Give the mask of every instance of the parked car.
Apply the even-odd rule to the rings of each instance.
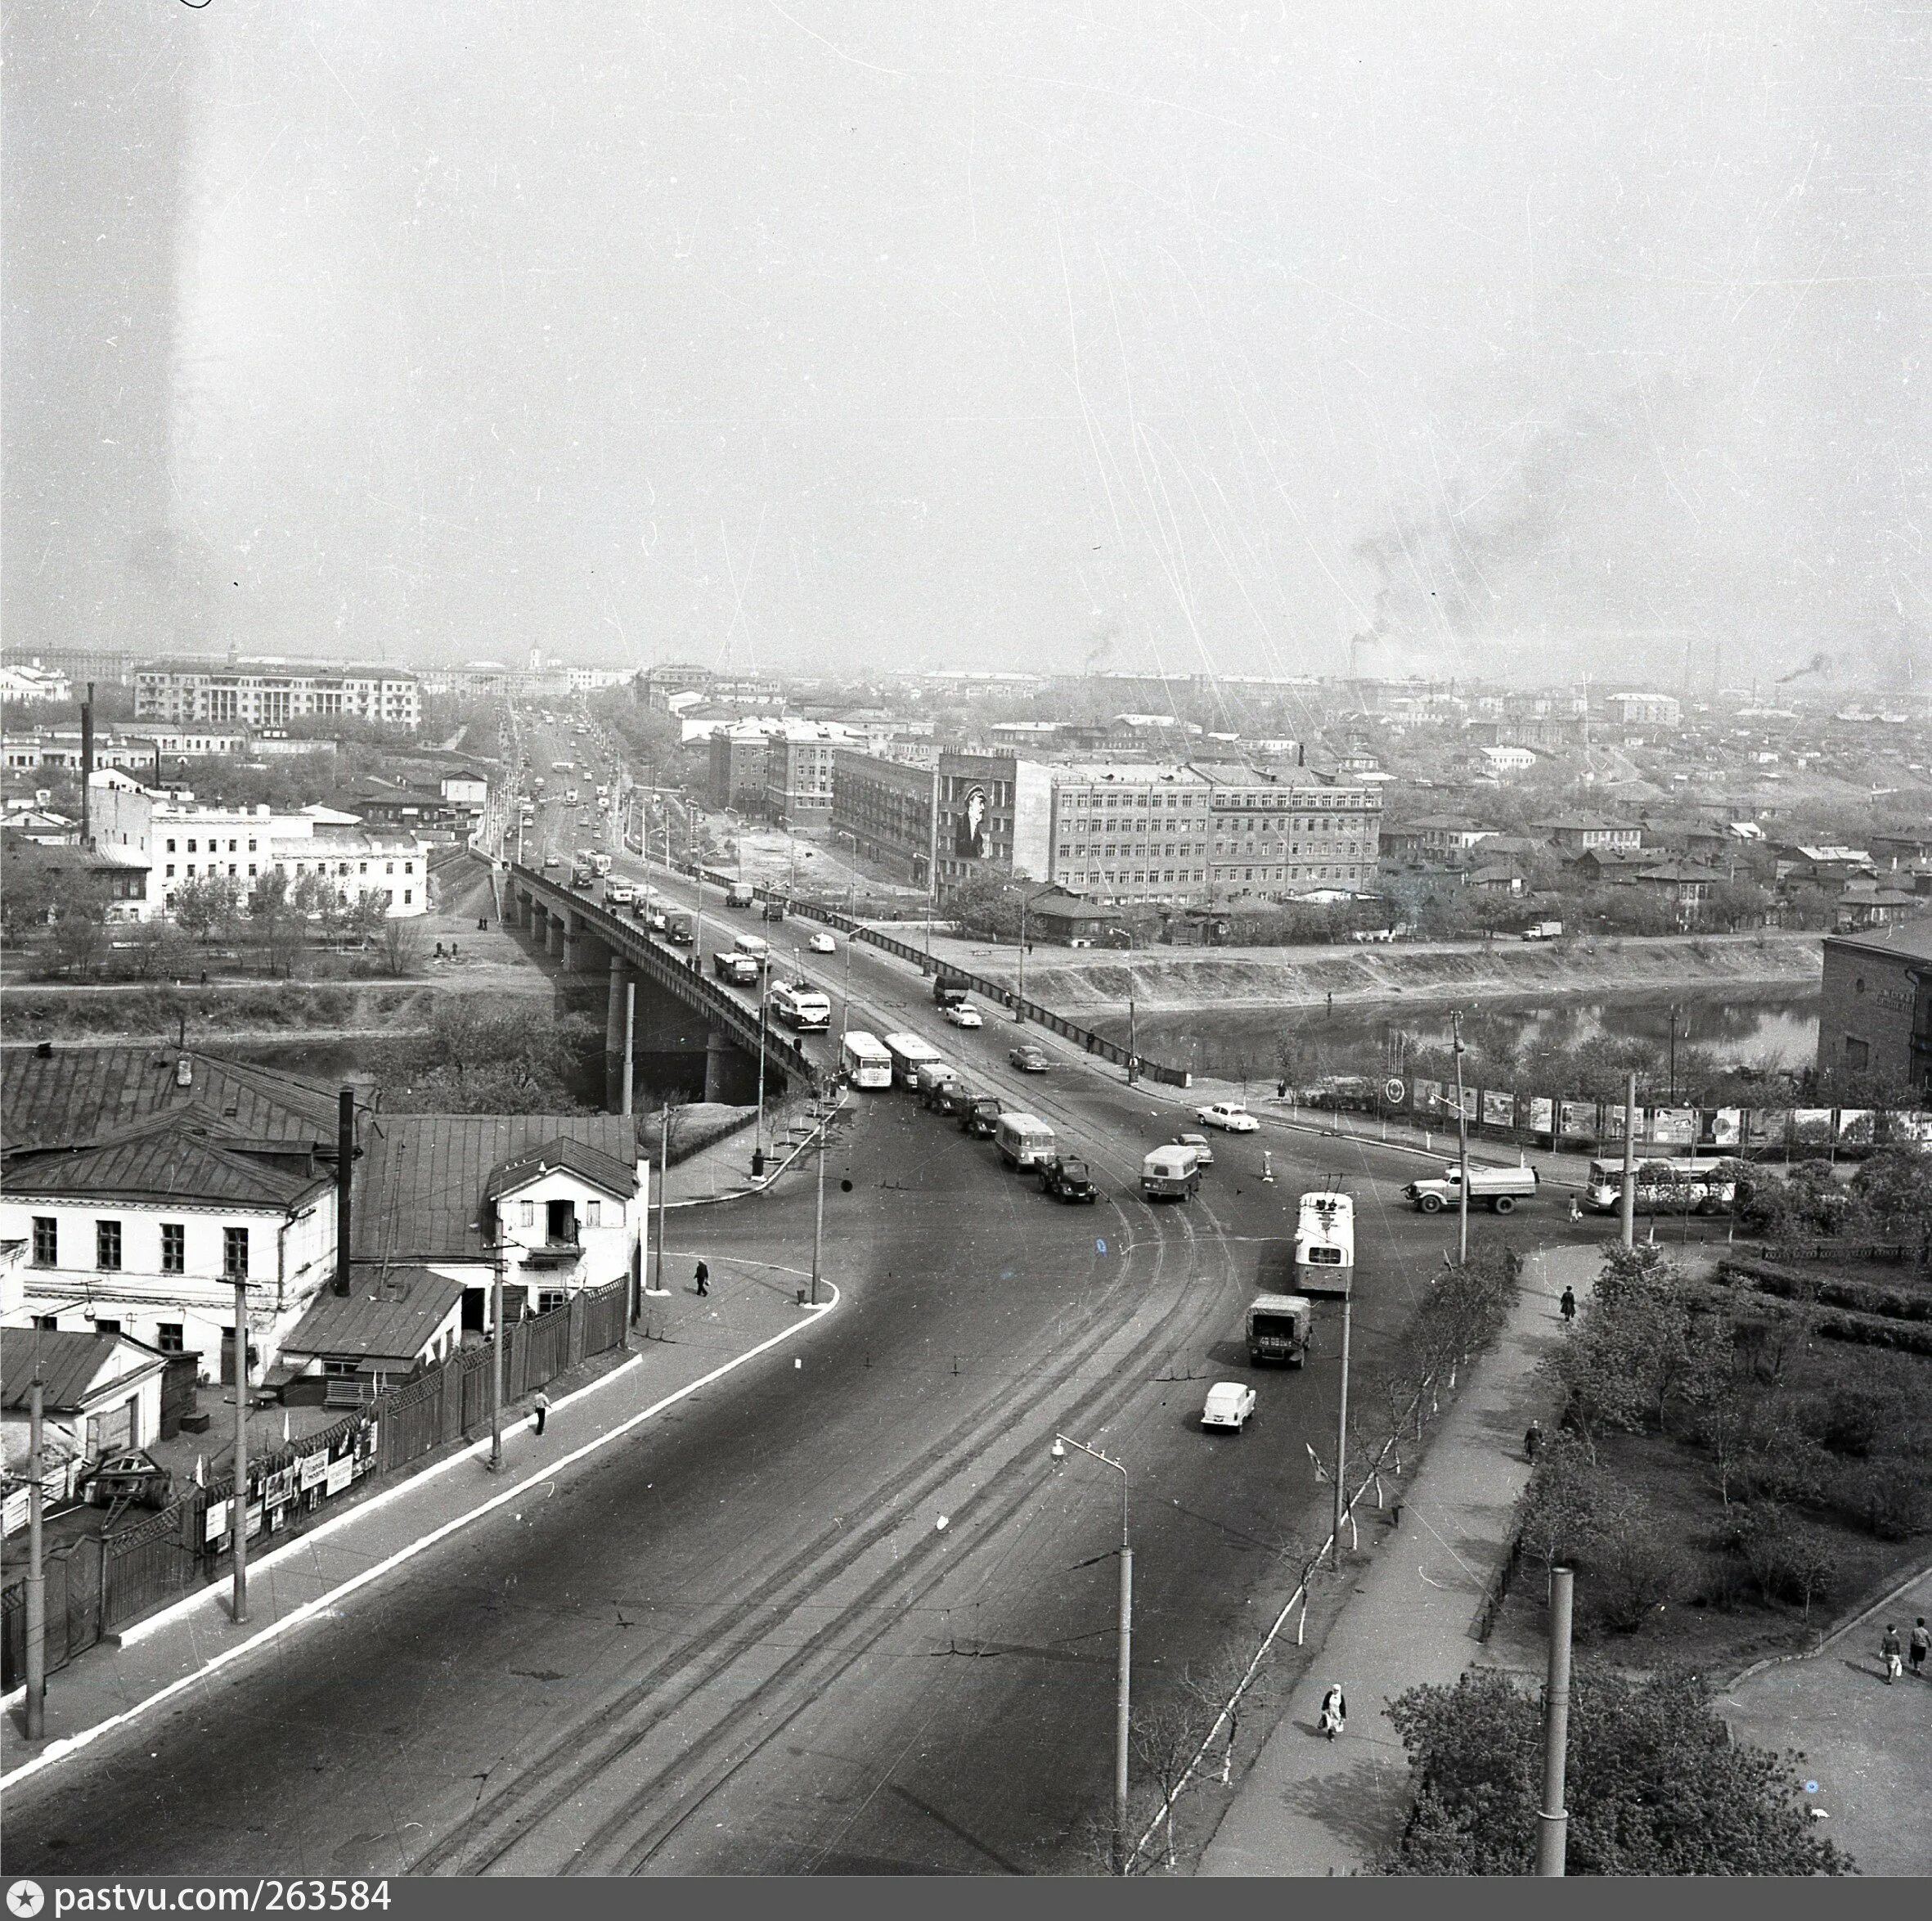
[[[945,1019],[951,1024],[962,1028],[978,1028],[983,1027],[983,1020],[980,1012],[968,1003],[946,1005],[942,1010]]]
[[[1034,1044],[1024,1043],[1012,1049],[1009,1053],[1009,1064],[1026,1073],[1045,1073],[1049,1070],[1049,1060],[1044,1050]]]
[[[1198,1164],[1203,1167],[1213,1165],[1214,1156],[1211,1146],[1206,1136],[1202,1133],[1183,1131],[1174,1137],[1174,1145],[1194,1149]]]
[[[832,933],[821,930],[811,934],[807,943],[810,951],[818,953],[830,954],[837,952],[837,944]]]
[[[1208,1391],[1202,1417],[1202,1426],[1209,1428],[1229,1428],[1239,1433],[1256,1411],[1257,1399],[1256,1390],[1242,1383],[1223,1382],[1214,1384]]]
[[[1242,1103],[1236,1102],[1218,1102],[1196,1109],[1195,1117],[1202,1125],[1237,1132],[1256,1131],[1259,1123]]]
[[[1078,1158],[1059,1155],[1038,1164],[1042,1192],[1060,1200],[1096,1203],[1099,1196],[1087,1163]]]

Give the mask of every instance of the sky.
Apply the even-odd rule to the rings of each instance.
[[[679,7],[596,0],[111,0],[7,20],[6,601],[7,646],[100,644],[442,661],[527,656],[839,673],[910,667],[1636,677],[1699,689],[1804,668],[1894,686],[1932,677],[1926,297],[1932,252],[1932,12],[1851,0],[1606,0],[1603,5],[968,0],[941,7],[740,0]]]

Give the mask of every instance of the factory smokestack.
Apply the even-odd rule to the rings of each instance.
[[[339,1091],[336,1179],[336,1218],[338,1245],[333,1291],[336,1296],[346,1298],[351,1293],[351,1241],[352,1236],[351,1188],[355,1149],[354,1093],[353,1089],[345,1087]]]

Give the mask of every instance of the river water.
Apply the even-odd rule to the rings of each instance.
[[[1722,997],[1647,993],[1543,1001],[1476,1001],[1462,1009],[1465,1038],[1489,1051],[1506,1051],[1521,1041],[1573,1047],[1604,1036],[1646,1040],[1668,1046],[1675,1005],[1677,1041],[1693,1045],[1728,1066],[1794,1068],[1811,1065],[1816,1053],[1820,996],[1772,990],[1759,999],[1730,991]],[[1220,1077],[1274,1074],[1279,1040],[1292,1034],[1298,1046],[1296,1075],[1365,1069],[1381,1063],[1390,1031],[1397,1028],[1415,1044],[1446,1044],[1450,1037],[1450,1010],[1382,1005],[1375,1008],[1296,1009],[1280,1014],[1250,1006],[1143,1015],[1137,1023],[1136,1045],[1146,1057]],[[1082,1016],[1098,1032],[1125,1043],[1128,1026],[1124,1012],[1118,1018]]]

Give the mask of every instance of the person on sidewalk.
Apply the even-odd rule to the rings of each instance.
[[[1560,1312],[1566,1324],[1573,1322],[1576,1315],[1577,1305],[1573,1287],[1566,1286],[1560,1299]]]
[[[532,1424],[535,1433],[539,1438],[544,1434],[550,1404],[546,1395],[540,1390],[534,1397],[532,1406]]]
[[[1880,1653],[1885,1665],[1886,1685],[1891,1685],[1902,1672],[1902,1644],[1895,1624],[1888,1624],[1885,1635],[1881,1641]]]
[[[1543,1439],[1543,1436],[1539,1421],[1533,1419],[1525,1434],[1523,1449],[1525,1460],[1533,1464],[1536,1460]]]
[[[708,1295],[709,1270],[708,1265],[702,1258],[697,1262],[694,1274],[694,1285],[697,1294],[702,1297]]]
[[[1929,1653],[1932,1653],[1932,1631],[1928,1631],[1925,1617],[1918,1616],[1909,1638],[1908,1657],[1911,1667],[1915,1676],[1923,1677],[1923,1665]]]
[[[1568,1218],[1571,1223],[1579,1223],[1583,1219],[1579,1198],[1573,1194],[1569,1203]]]
[[[1341,1686],[1332,1684],[1324,1694],[1320,1707],[1319,1721],[1319,1731],[1332,1742],[1345,1731],[1346,1712],[1346,1698]]]

